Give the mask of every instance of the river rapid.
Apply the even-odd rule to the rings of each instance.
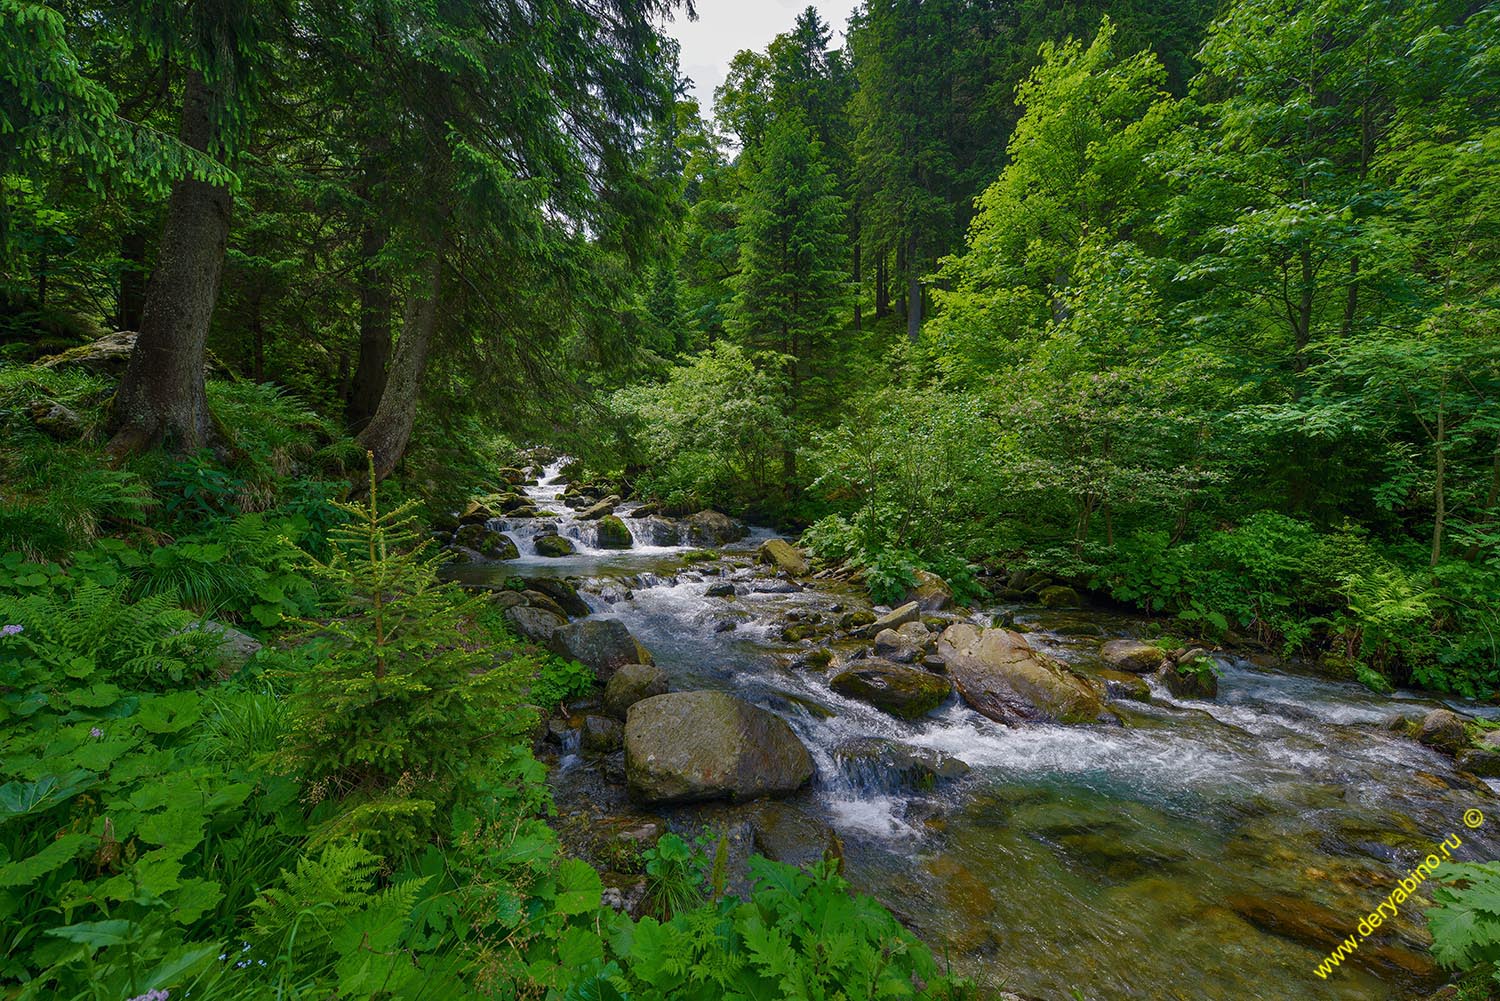
[[[653,654],[676,689],[727,689],[786,718],[808,747],[818,768],[812,786],[785,803],[802,829],[835,831],[851,883],[883,901],[955,967],[989,988],[1043,1001],[1148,999],[1385,1001],[1424,997],[1443,981],[1427,960],[1421,891],[1401,906],[1401,918],[1325,980],[1313,970],[1435,845],[1454,832],[1462,838],[1457,859],[1500,858],[1500,808],[1490,787],[1454,771],[1452,760],[1390,731],[1392,720],[1420,714],[1441,704],[1416,693],[1377,695],[1361,686],[1221,654],[1219,693],[1214,701],[1179,700],[1151,681],[1150,702],[1112,701],[1122,725],[1004,727],[953,701],[919,721],[905,722],[829,690],[831,671],[795,666],[810,646],[778,638],[787,619],[836,616],[869,603],[848,586],[807,582],[798,590],[752,562],[753,551],[772,533],[759,529],[712,562],[688,563],[686,546],[645,544],[653,534],[623,505],[619,513],[638,543],[628,551],[595,548],[592,526],[563,506],[555,465],[526,490],[543,517],[499,521],[523,554],[518,560],[456,569],[458,579],[480,584],[519,575],[573,578],[595,616],[620,619]],[[979,624],[1010,615],[1036,646],[1088,676],[1102,668],[1097,649],[1108,638],[1143,635],[1143,621],[1097,611],[1054,612],[1015,604],[961,611]],[[639,814],[599,763],[569,750],[552,771],[559,812]],[[967,766],[967,773],[924,790],[845,752],[872,737]],[[741,823],[735,807],[656,810],[676,830]],[[531,554],[540,523],[575,541],[574,555],[550,559]],[[1466,828],[1460,818],[1472,807],[1492,817],[1479,831]],[[705,591],[728,580],[735,593],[711,598]],[[1480,706],[1446,703],[1461,712],[1482,713]]]

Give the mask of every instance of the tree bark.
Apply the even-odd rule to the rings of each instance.
[[[217,299],[232,205],[227,188],[188,178],[175,183],[168,204],[159,257],[143,303],[139,335],[113,405],[113,419],[117,430],[106,451],[113,462],[159,442],[175,451],[190,451],[218,442],[218,434],[207,405],[204,383],[204,357],[206,340]],[[180,133],[183,143],[206,152],[212,139],[211,93],[200,71],[188,72]]]
[[[888,314],[890,308],[888,278],[888,251],[883,250],[877,255],[876,264],[875,291],[875,316],[878,320]]]
[[[381,479],[389,475],[403,456],[413,428],[417,405],[437,317],[437,303],[441,284],[442,254],[440,249],[434,249],[422,272],[414,283],[406,303],[401,334],[396,346],[378,406],[368,425],[357,437],[358,443],[373,454],[376,476]]]
[[[1435,568],[1441,560],[1443,538],[1446,516],[1446,412],[1445,408],[1446,377],[1440,390],[1436,420],[1435,447],[1435,479],[1434,490],[1435,510],[1433,526],[1430,566]]]
[[[146,271],[145,264],[147,236],[145,230],[132,227],[121,236],[120,253],[124,267],[120,275],[117,329],[139,331],[144,307],[146,287]]]
[[[374,416],[384,391],[391,351],[390,296],[384,276],[368,265],[384,248],[386,234],[373,222],[366,225],[361,238],[361,255],[365,265],[360,275],[359,342],[358,359],[348,401],[346,420],[350,429],[359,432],[369,425]]]

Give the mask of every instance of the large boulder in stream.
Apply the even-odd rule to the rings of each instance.
[[[927,714],[947,700],[953,690],[948,679],[921,669],[876,659],[855,661],[853,667],[838,674],[830,681],[830,687],[839,694],[868,703],[885,712],[902,719],[915,719]]]
[[[662,694],[636,703],[629,709],[625,729],[625,767],[630,795],[643,803],[678,803],[722,798],[739,801],[794,793],[811,779],[814,764],[807,750],[784,720],[723,691],[697,691]]]
[[[577,519],[581,521],[597,520],[613,514],[616,507],[621,501],[619,495],[610,495],[609,497],[585,508],[577,513]]]
[[[607,682],[603,698],[603,708],[609,715],[622,720],[626,718],[629,708],[639,701],[667,693],[669,687],[667,673],[658,666],[650,664],[626,664],[617,669]]]
[[[607,682],[620,667],[627,664],[649,664],[653,662],[651,655],[631,634],[624,624],[615,619],[584,619],[559,628],[552,634],[548,646],[555,654],[575,660],[592,669],[601,682]]]
[[[801,576],[808,572],[808,561],[799,549],[782,539],[769,539],[761,545],[757,557],[760,563],[770,565],[793,576]]]
[[[546,557],[553,558],[571,555],[575,550],[573,543],[570,539],[554,534],[536,536],[533,545],[537,554]]]
[[[462,524],[454,538],[455,545],[471,551],[486,560],[502,561],[513,560],[519,557],[518,547],[510,537],[502,533],[492,530],[484,523],[471,522]]]
[[[1041,721],[1082,723],[1098,721],[1107,714],[1100,694],[1082,679],[1032,649],[1025,636],[1002,628],[982,629],[969,623],[958,623],[947,628],[939,638],[937,654],[947,665],[948,673],[963,700],[981,714],[1002,723]]]
[[[904,595],[902,602],[916,602],[923,614],[944,610],[953,604],[953,594],[950,586],[938,575],[925,570],[914,570],[913,575],[916,582]]]
[[[1426,714],[1413,731],[1414,738],[1422,744],[1450,754],[1455,754],[1469,743],[1465,725],[1462,718],[1452,711],[1444,709],[1436,709]]]
[[[590,614],[590,608],[579,594],[577,588],[566,580],[546,577],[528,577],[523,579],[526,589],[542,593],[552,599],[568,617],[581,617]]]
[[[886,629],[896,630],[907,623],[920,621],[921,611],[919,604],[914,601],[910,601],[876,618],[871,622],[858,629],[856,635],[866,638],[873,637]]]
[[[1160,666],[1164,658],[1163,651],[1158,646],[1138,640],[1125,638],[1108,641],[1101,647],[1100,656],[1111,667],[1118,670],[1139,674],[1151,673]]]
[[[692,515],[682,521],[687,543],[696,546],[716,547],[745,538],[749,530],[743,523],[724,514],[710,509]]]
[[[596,539],[596,545],[603,549],[628,549],[633,547],[633,539],[629,529],[621,519],[613,514],[609,514],[599,519],[597,526]]]
[[[535,643],[548,643],[558,629],[565,625],[566,620],[555,612],[548,609],[526,605],[515,605],[504,610],[502,616],[510,628],[521,637]]]

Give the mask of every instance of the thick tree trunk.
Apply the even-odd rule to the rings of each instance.
[[[218,437],[207,404],[204,386],[204,356],[206,339],[217,299],[232,205],[228,189],[188,178],[175,184],[169,201],[158,262],[147,289],[137,342],[114,401],[113,417],[117,430],[106,452],[115,461],[160,441],[173,450],[189,451],[214,443]],[[181,127],[181,141],[200,151],[207,151],[214,130],[210,117],[211,94],[200,72],[188,72]]]
[[[147,235],[144,229],[131,228],[121,236],[120,247],[121,258],[125,265],[120,275],[117,329],[128,330],[139,330],[144,307],[146,287],[146,271],[145,264]]]
[[[907,300],[908,304],[907,321],[907,334],[910,341],[915,342],[919,339],[922,320],[923,292],[919,275],[914,268],[909,274]]]
[[[436,322],[442,260],[441,252],[435,250],[408,296],[400,338],[397,343],[378,406],[369,424],[358,436],[358,443],[373,454],[377,477],[382,479],[390,474],[403,455],[411,435],[422,382]]]
[[[366,264],[360,276],[359,341],[358,359],[347,406],[346,421],[351,430],[362,431],[374,417],[385,387],[387,370],[391,352],[390,297],[384,276],[368,265],[384,248],[385,233],[373,223],[365,227],[361,240],[361,257]]]

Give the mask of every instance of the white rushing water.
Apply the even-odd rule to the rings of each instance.
[[[1375,885],[1450,831],[1465,808],[1489,794],[1455,773],[1452,760],[1391,732],[1388,723],[1439,704],[1418,695],[1381,696],[1358,686],[1217,656],[1221,677],[1216,700],[1178,700],[1152,681],[1150,703],[1113,703],[1123,725],[1003,727],[954,700],[920,721],[906,722],[830,690],[830,671],[788,666],[808,645],[778,638],[788,615],[836,617],[844,607],[864,607],[859,595],[792,586],[744,560],[686,566],[686,532],[619,506],[634,543],[628,550],[598,548],[595,527],[563,504],[558,462],[527,492],[542,516],[492,522],[513,538],[523,555],[493,572],[575,577],[596,616],[621,619],[669,673],[674,688],[726,688],[785,717],[807,745],[818,769],[808,803],[847,840],[852,879],[878,893],[909,895],[938,938],[975,920],[958,916],[949,871],[975,892],[1003,894],[1024,871],[1028,891],[990,912],[989,948],[1031,950],[1019,984],[1050,1000],[1082,982],[1100,999],[1178,997],[1368,1001],[1410,997],[1379,976],[1354,970],[1335,984],[1308,980],[1309,949],[1212,910],[1226,897],[1243,892],[1294,892],[1344,907],[1325,874],[1350,870],[1355,886]],[[1003,611],[1026,621],[1037,647],[1086,671],[1099,642],[1138,627],[1129,619],[1086,613],[1082,637],[1075,621],[1053,627],[1046,613],[1011,606],[975,612],[977,622]],[[967,776],[916,789],[845,752],[870,741],[968,765]],[[548,531],[574,540],[576,554],[554,560],[535,555],[534,539]],[[1481,831],[1464,833],[1473,857],[1496,857],[1500,846]],[[1231,941],[1238,966],[1203,973],[1213,951]],[[750,551],[773,533],[758,529],[726,553]],[[1215,921],[1217,940],[1182,930]]]

